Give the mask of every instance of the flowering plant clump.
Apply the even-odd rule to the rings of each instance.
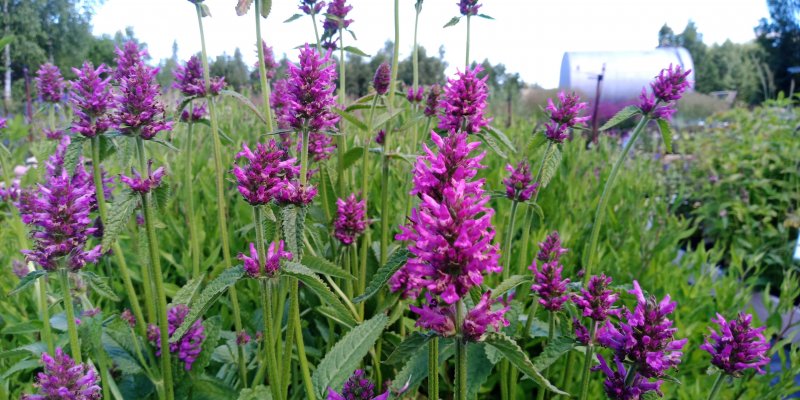
[[[366,218],[366,204],[365,200],[357,200],[355,194],[352,194],[345,199],[337,199],[337,216],[334,222],[334,236],[344,245],[350,245],[354,243],[357,237],[366,230],[368,222]]]
[[[298,175],[300,170],[296,163],[296,158],[289,158],[284,150],[280,148],[273,139],[265,144],[258,143],[254,152],[246,144],[242,143],[242,149],[236,156],[236,160],[248,160],[247,164],[243,166],[239,164],[234,165],[232,172],[236,179],[239,192],[251,206],[267,204],[275,198],[278,191],[290,179]]]
[[[184,362],[184,367],[186,371],[191,370],[192,365],[200,354],[205,336],[204,327],[201,319],[197,319],[181,338],[178,342],[169,343],[169,349],[170,353],[177,353],[178,359]],[[186,305],[179,304],[169,309],[168,313],[169,337],[171,338],[173,334],[183,322],[190,310]],[[161,355],[162,345],[158,327],[154,325],[148,325],[148,339],[155,344],[157,349],[156,353],[157,357]]]
[[[84,249],[90,236],[95,232],[96,228],[92,227],[89,215],[94,199],[94,189],[91,178],[80,162],[72,173],[64,167],[64,159],[70,140],[65,136],[58,146],[55,153],[49,158],[46,164],[47,170],[45,183],[39,185],[37,189],[26,193],[19,198],[18,205],[23,222],[33,227],[34,247],[30,250],[24,250],[27,260],[36,263],[46,270],[53,271],[60,267],[68,268],[73,271],[81,270],[87,263],[95,263],[101,255],[101,247],[98,245],[88,250]]]
[[[587,103],[581,102],[577,94],[574,93],[568,94],[564,92],[559,92],[558,97],[559,105],[555,104],[552,99],[548,99],[548,104],[546,110],[549,114],[550,118],[550,122],[546,124],[545,134],[548,139],[556,143],[561,143],[569,137],[569,129],[582,125],[591,117],[587,116],[580,117],[580,113],[588,107]]]
[[[102,392],[96,370],[92,366],[85,364],[76,364],[72,358],[63,352],[61,348],[56,348],[54,357],[46,353],[42,353],[42,361],[44,365],[44,371],[37,374],[37,381],[35,385],[38,389],[38,394],[33,395],[27,394],[22,396],[22,400],[43,400],[60,399],[83,400],[93,400],[102,398]]]
[[[238,259],[243,260],[245,272],[252,278],[269,277],[274,277],[280,268],[280,263],[281,259],[292,260],[292,253],[284,250],[284,242],[280,241],[277,243],[271,243],[268,249],[263,262],[260,262],[258,253],[254,244],[250,242],[250,257],[240,253]]]
[[[754,369],[762,375],[766,372],[761,368],[769,363],[769,359],[766,354],[770,347],[762,333],[766,327],[755,328],[751,327],[752,315],[740,313],[735,320],[727,321],[722,315],[717,314],[716,319],[712,319],[719,327],[719,332],[710,327],[711,335],[700,348],[712,355],[712,364],[727,374],[738,378],[746,369]]]
[[[103,133],[110,128],[112,124],[107,112],[114,100],[108,85],[110,77],[104,78],[100,75],[112,72],[103,63],[95,69],[90,62],[85,62],[81,69],[72,68],[78,79],[73,82],[70,99],[76,118],[72,126],[73,131],[87,137],[93,137]]]
[[[561,247],[559,235],[556,231],[549,235],[545,241],[539,244],[540,250],[532,264],[529,268],[534,274],[534,284],[530,287],[539,297],[539,303],[546,309],[550,311],[560,311],[563,305],[568,300],[567,289],[567,285],[571,281],[567,278],[562,280],[561,275],[563,267],[560,263],[560,258],[567,250]]]
[[[523,161],[518,163],[516,167],[514,167],[509,164],[506,165],[506,169],[511,175],[504,179],[503,178],[503,183],[506,187],[506,194],[509,199],[521,202],[524,202],[530,199],[536,191],[538,187],[538,183],[533,182],[529,163]]]
[[[209,93],[206,93],[206,87],[201,60],[197,56],[193,56],[183,65],[178,65],[173,73],[175,78],[172,86],[186,96],[206,97],[207,95],[216,96],[224,88],[225,84],[224,77],[211,77]]]
[[[62,75],[58,67],[50,63],[44,63],[37,71],[35,81],[37,90],[42,101],[50,103],[59,103],[62,98],[65,85]]]
[[[330,109],[337,103],[333,94],[335,90],[334,80],[336,76],[336,64],[330,60],[330,53],[321,55],[314,49],[306,45],[300,51],[300,61],[299,66],[289,63],[288,68],[287,95],[285,111],[280,114],[281,121],[298,132],[322,132],[333,128],[340,118]]]
[[[364,371],[359,369],[353,372],[344,384],[341,393],[337,392],[333,388],[328,388],[327,400],[387,400],[389,396],[389,390],[379,395],[375,396],[375,386],[370,380],[366,378]]]
[[[442,111],[438,128],[450,132],[464,131],[472,134],[477,133],[492,120],[484,115],[487,103],[488,91],[486,83],[488,75],[479,79],[477,75],[484,69],[479,65],[472,69],[468,69],[464,72],[457,72],[457,78],[449,78],[444,90],[444,97],[439,100],[438,108]]]

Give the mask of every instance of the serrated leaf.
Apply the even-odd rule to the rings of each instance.
[[[287,205],[280,208],[281,226],[284,240],[289,252],[296,256],[300,255],[303,248],[303,235],[306,210],[303,206]]]
[[[532,361],[537,370],[544,370],[549,367],[562,356],[574,348],[577,344],[575,340],[569,337],[563,336],[555,338],[549,342],[538,356]]]
[[[501,144],[511,152],[514,153],[517,151],[514,145],[505,133],[494,127],[490,125],[484,128],[481,132],[484,132]]]
[[[82,346],[85,350],[84,351],[90,355],[93,360],[102,362],[101,364],[108,364],[109,358],[103,346],[102,339],[102,321],[98,318],[92,317],[90,318],[82,318],[81,322],[78,328]]]
[[[169,183],[165,181],[162,181],[161,184],[152,191],[152,195],[154,202],[158,210],[164,210],[167,208],[167,204],[171,194],[171,189]]]
[[[0,381],[3,381],[18,372],[33,369],[39,367],[40,363],[38,359],[25,359],[16,363],[7,369],[0,377]]]
[[[224,271],[204,288],[198,297],[192,304],[189,312],[180,326],[175,331],[170,339],[170,343],[174,343],[178,342],[196,320],[207,312],[210,308],[229,287],[236,284],[244,275],[244,270],[242,265],[238,265]]]
[[[18,284],[13,290],[8,293],[9,297],[17,294],[28,287],[34,284],[35,281],[47,274],[47,271],[43,270],[33,270],[28,273],[25,277],[21,278]]]
[[[499,146],[492,136],[491,136],[482,132],[478,134],[478,135],[488,147],[494,151],[498,156],[506,160],[508,157],[503,150],[501,150]]]
[[[83,151],[83,145],[86,140],[85,136],[79,136],[75,135],[77,136],[72,137],[70,142],[65,152],[64,157],[64,169],[72,174],[79,161],[82,155]]]
[[[452,19],[443,26],[443,28],[448,28],[446,27],[454,26],[459,23],[460,19],[460,17],[453,17]]]
[[[541,187],[546,187],[554,176],[558,169],[561,159],[561,152],[557,145],[551,144],[548,148],[547,152],[544,154],[544,158],[540,183]]]
[[[237,92],[230,90],[221,90],[220,95],[231,97],[237,100],[248,108],[263,122],[266,124],[267,120],[255,105],[246,97]]]
[[[86,280],[93,292],[105,298],[115,302],[120,301],[120,299],[115,292],[106,281],[106,279],[99,276],[89,271],[83,271],[81,274]]]
[[[334,218],[336,214],[336,206],[337,194],[331,179],[331,175],[326,164],[325,163],[319,165],[320,180],[319,189],[323,205],[327,211],[327,214]]]
[[[364,57],[369,57],[371,56],[361,50],[353,46],[346,46],[342,49],[345,51],[352,54]]]
[[[334,277],[346,279],[354,279],[354,277],[339,266],[328,260],[323,258],[309,255],[304,255],[301,264],[302,264],[313,272]]]
[[[388,112],[380,114],[381,115],[377,116],[374,122],[374,127],[378,127],[382,126],[399,115],[404,111],[404,108],[398,107]]]
[[[303,17],[303,14],[294,14],[286,20],[285,19],[284,23],[288,23],[296,20]]]
[[[254,0],[239,0],[235,8],[237,15],[240,16],[246,15]]]
[[[36,342],[25,345],[12,349],[0,352],[0,359],[15,357],[25,355],[30,355],[38,357],[41,356],[42,353],[47,351],[47,345],[42,342]]]
[[[428,376],[429,343],[426,343],[414,354],[395,376],[391,387],[393,391],[397,392],[404,389],[408,392],[413,393],[418,385]],[[438,360],[440,366],[454,354],[454,345],[452,340],[439,339],[439,355]]]
[[[501,296],[512,289],[520,285],[531,282],[531,277],[524,275],[512,275],[503,281],[495,287],[492,291],[492,297],[497,298]]]
[[[538,133],[534,133],[533,137],[528,145],[527,152],[529,155],[533,155],[539,147],[547,143],[547,139],[545,135],[540,132],[536,132]]]
[[[347,110],[343,110],[336,108],[331,109],[348,122],[356,126],[359,130],[363,131],[367,131],[368,129],[365,123],[361,121],[349,112],[349,106]]]
[[[104,252],[109,250],[129,221],[135,210],[138,203],[139,196],[126,187],[119,195],[115,197],[114,201],[110,206],[107,220],[104,225],[103,229],[102,248]]]
[[[379,314],[354,328],[340,339],[319,363],[312,377],[313,386],[317,395],[324,398],[328,387],[339,388],[358,366],[380,336],[389,320],[385,314]]]
[[[467,348],[467,398],[476,398],[478,392],[481,386],[486,382],[492,371],[494,366],[487,357],[485,349],[485,344],[481,343],[470,343]]]
[[[384,362],[385,364],[394,365],[408,361],[422,346],[426,346],[433,337],[432,335],[424,333],[418,331],[414,331],[403,340]]]
[[[621,110],[616,114],[599,129],[600,131],[604,131],[614,127],[626,121],[641,112],[639,108],[635,106],[627,106]]]
[[[258,385],[252,389],[246,388],[241,391],[237,400],[272,400],[272,395],[271,390],[266,386],[262,385]]]
[[[351,326],[357,323],[351,312],[317,275],[311,270],[301,264],[293,262],[284,262],[280,273],[294,278],[302,282],[320,298],[321,304],[330,306],[340,320]]]
[[[669,122],[663,119],[657,119],[656,121],[658,126],[665,146],[668,153],[673,153],[672,144],[672,132],[670,127]]]
[[[189,305],[197,292],[199,288],[205,277],[205,274],[201,274],[200,276],[194,278],[189,281],[182,287],[176,293],[172,298],[170,305],[170,307],[180,304]]]
[[[551,391],[557,394],[569,396],[569,394],[557,388],[545,378],[529,359],[527,355],[514,340],[502,333],[493,332],[486,335],[484,342],[498,351],[506,359],[519,370],[537,383],[541,387]]]
[[[157,143],[170,149],[170,150],[177,151],[181,151],[170,142],[160,138],[153,138],[149,140],[152,142]]]
[[[204,371],[211,360],[214,350],[218,345],[220,334],[220,323],[221,317],[217,315],[203,321],[202,324],[204,328],[205,338],[202,344],[202,350],[192,366],[194,368],[196,367],[198,371]]]
[[[359,146],[360,147],[354,147],[350,149],[344,154],[343,159],[343,169],[347,170],[363,157],[364,148]]]
[[[354,299],[353,302],[357,304],[370,298],[376,294],[388,281],[406,262],[411,253],[405,248],[399,248],[388,257],[386,264],[381,267],[376,271],[371,280],[365,289],[365,292]]]

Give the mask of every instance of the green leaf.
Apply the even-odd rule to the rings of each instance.
[[[484,14],[478,14],[478,17],[491,20],[494,20],[494,18],[488,15]]]
[[[551,391],[557,394],[569,396],[569,394],[557,388],[545,378],[529,359],[527,355],[514,340],[502,333],[494,332],[487,334],[484,343],[492,347],[502,354],[507,360],[519,370],[537,383],[541,387]]]
[[[384,363],[391,365],[396,365],[400,363],[405,362],[411,358],[419,349],[421,347],[426,345],[435,336],[417,331],[414,331],[401,342],[397,347],[389,356]]]
[[[557,145],[552,144],[548,146],[548,151],[544,154],[544,158],[541,178],[540,187],[546,187],[554,176],[558,168],[561,161],[561,152]]]
[[[293,14],[291,17],[284,21],[284,23],[288,23],[296,20],[303,17],[303,14]]]
[[[304,255],[300,263],[315,273],[316,273],[344,279],[354,279],[354,276],[343,270],[343,268],[324,258],[308,255]]]
[[[239,0],[235,8],[237,15],[240,16],[246,15],[249,10],[250,7],[254,0]]]
[[[486,382],[491,373],[494,366],[487,357],[485,349],[485,344],[481,343],[469,343],[467,349],[467,397],[471,399],[476,398],[481,386]]]
[[[204,19],[206,17],[210,17],[213,15],[211,15],[209,7],[204,3],[202,4],[200,4],[201,11],[201,15]]]
[[[492,136],[491,136],[482,132],[478,134],[478,135],[488,147],[494,151],[498,156],[506,160],[508,157],[500,148],[499,146]]]
[[[356,321],[351,312],[317,275],[310,269],[298,263],[292,262],[284,262],[280,273],[294,278],[302,282],[320,298],[321,304],[331,307],[338,319],[351,326],[356,325]]]
[[[355,47],[351,46],[344,46],[343,50],[352,54],[364,57],[369,57],[371,56],[367,54],[361,50]]]
[[[343,157],[343,169],[347,170],[363,157],[364,147],[353,147],[346,152]]]
[[[319,190],[320,192],[323,205],[327,210],[327,215],[331,215],[331,218],[335,218],[336,214],[336,204],[337,196],[331,179],[331,175],[326,164],[322,163],[319,168],[320,178]]]
[[[163,180],[160,185],[153,190],[152,195],[155,204],[158,210],[164,210],[167,208],[167,204],[171,194],[171,191],[169,183]]]
[[[14,289],[8,293],[9,297],[15,295],[30,286],[38,279],[46,275],[48,271],[42,270],[33,270],[23,277]]]
[[[267,19],[271,11],[272,5],[272,0],[262,0],[260,13],[261,13],[262,18],[263,18]]]
[[[0,331],[0,333],[7,335],[13,335],[33,333],[38,332],[42,330],[43,326],[42,322],[38,320],[32,320],[11,325],[7,326]]]
[[[256,106],[246,97],[237,92],[230,90],[221,90],[220,95],[231,97],[239,101],[253,112],[262,122],[267,123],[266,119]]]
[[[139,196],[126,187],[121,191],[119,195],[115,197],[114,201],[109,208],[108,217],[103,230],[102,247],[103,251],[108,251],[117,239],[122,230],[126,227],[138,204]]]
[[[668,121],[661,119],[657,119],[656,121],[660,131],[665,146],[668,153],[673,153],[672,142],[672,133]]]
[[[64,159],[64,168],[71,174],[74,170],[78,163],[83,152],[83,145],[86,140],[84,136],[75,135],[77,136],[72,137],[70,142],[65,152]]]
[[[289,252],[295,255],[300,255],[303,248],[303,240],[304,224],[306,212],[306,208],[301,206],[291,205],[287,205],[280,208],[281,222],[284,240]]]
[[[460,17],[453,17],[450,21],[443,26],[443,28],[448,28],[446,27],[454,26],[459,23],[460,19]]]
[[[210,307],[214,304],[229,287],[235,284],[244,276],[244,269],[240,264],[238,266],[230,268],[224,271],[204,288],[198,297],[192,304],[189,312],[180,326],[175,331],[170,339],[170,343],[174,343],[178,342],[196,320],[206,313]]]
[[[492,297],[496,299],[512,289],[520,285],[531,282],[531,277],[524,275],[512,275],[503,281],[495,287],[492,291]]]
[[[388,257],[386,264],[379,268],[372,277],[372,279],[367,286],[364,293],[355,298],[353,302],[357,304],[370,298],[376,294],[388,281],[406,262],[411,253],[406,248],[399,248]]]
[[[14,35],[8,35],[1,38],[0,39],[0,48],[3,48],[13,42],[15,38]]]
[[[400,107],[388,112],[380,114],[381,115],[377,116],[374,122],[374,127],[379,127],[385,124],[399,115],[404,111],[404,108]]]
[[[220,334],[220,326],[221,316],[217,315],[203,321],[204,333],[206,337],[202,344],[202,350],[192,367],[197,367],[197,371],[204,371],[206,367],[210,362],[215,349],[218,345]]]
[[[538,370],[544,370],[551,366],[554,362],[574,348],[577,344],[575,340],[569,337],[561,336],[554,339],[547,344],[543,350],[533,361],[534,367]]]
[[[36,342],[25,345],[12,349],[0,352],[0,359],[2,359],[26,355],[30,355],[38,357],[41,356],[42,353],[47,351],[47,345],[42,342]]]
[[[547,143],[547,139],[545,134],[538,132],[534,133],[533,137],[528,145],[527,152],[528,154],[533,155],[539,147]]]
[[[354,328],[340,339],[319,363],[312,377],[312,381],[315,392],[320,397],[325,397],[328,387],[339,388],[344,383],[354,370],[358,368],[362,361],[383,331],[388,321],[388,317],[383,314],[379,314]]]
[[[272,400],[272,394],[270,389],[266,386],[262,385],[259,385],[251,389],[247,388],[241,391],[237,400]]]
[[[0,381],[3,381],[18,372],[23,371],[34,369],[40,366],[40,363],[38,359],[24,359],[9,367],[0,377]]]
[[[490,125],[485,127],[481,132],[485,132],[494,139],[500,143],[511,152],[514,153],[517,151],[514,145],[505,133],[494,127]]]
[[[638,107],[634,106],[627,106],[621,110],[616,114],[600,128],[600,131],[604,131],[614,127],[626,121],[636,115],[641,113],[641,111]]]
[[[157,143],[170,149],[170,150],[177,151],[181,151],[170,142],[159,138],[153,138],[149,140],[152,142]]]
[[[189,281],[182,287],[178,291],[172,298],[170,305],[170,307],[180,304],[189,305],[197,292],[199,288],[205,277],[205,274],[201,274],[200,276],[194,278]]]
[[[198,378],[191,381],[192,391],[192,400],[236,400],[238,396],[236,390],[217,378],[205,375],[203,375]]]
[[[115,292],[107,282],[106,279],[99,276],[89,271],[84,271],[80,274],[87,280],[87,282],[92,291],[103,297],[112,301],[116,302],[120,301],[120,299]]]

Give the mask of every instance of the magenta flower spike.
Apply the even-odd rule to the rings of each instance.
[[[172,130],[173,123],[165,119],[165,109],[163,104],[158,98],[160,94],[159,86],[155,79],[158,71],[142,63],[131,66],[128,75],[122,76],[119,84],[120,94],[115,97],[116,111],[112,118],[114,123],[123,135],[138,135],[147,140],[152,139],[159,132]]]
[[[75,115],[75,120],[72,125],[72,130],[86,137],[94,137],[108,130],[112,124],[107,112],[112,104],[113,98],[108,84],[110,77],[103,78],[101,74],[107,74],[112,71],[103,64],[96,68],[89,62],[84,62],[81,69],[72,68],[77,78],[72,84],[70,99]]]
[[[762,333],[767,328],[763,327],[755,328],[751,327],[752,315],[741,313],[733,321],[727,321],[722,315],[717,314],[716,319],[712,319],[719,327],[719,332],[710,327],[711,334],[700,348],[708,352],[712,357],[712,364],[727,374],[736,377],[741,376],[746,369],[755,369],[757,373],[762,374],[766,372],[761,368],[769,363],[769,359],[766,354],[770,347]]]
[[[260,262],[258,253],[255,244],[250,243],[250,257],[240,253],[237,258],[243,262],[245,271],[250,277],[254,278],[269,277],[274,277],[280,269],[280,263],[282,259],[292,260],[292,253],[284,250],[284,243],[281,239],[278,243],[272,242],[268,248],[264,263]]]
[[[470,341],[480,341],[490,326],[499,331],[502,326],[509,326],[509,321],[503,316],[509,309],[509,305],[493,311],[492,306],[495,302],[491,296],[490,291],[483,294],[480,301],[473,308],[469,310],[465,319],[462,332],[465,338]]]
[[[582,288],[580,294],[572,294],[572,302],[581,310],[584,317],[588,317],[595,321],[601,322],[607,320],[609,315],[619,316],[619,309],[611,309],[620,296],[608,288],[612,281],[612,278],[602,275],[591,277],[586,288]]]
[[[634,289],[629,292],[637,297],[637,304],[633,312],[624,309],[624,317],[616,328],[609,320],[598,330],[597,337],[601,346],[612,349],[621,360],[630,360],[636,367],[638,373],[647,378],[657,378],[663,376],[666,371],[680,364],[682,355],[681,350],[686,343],[688,339],[674,340],[675,329],[667,316],[675,310],[676,303],[670,301],[669,295],[659,302],[655,297],[645,298],[638,282],[633,281]]]
[[[117,66],[112,77],[119,82],[124,77],[132,74],[137,65],[142,64],[148,56],[148,52],[144,49],[140,49],[137,43],[133,41],[129,41],[124,44],[122,48],[117,47],[115,50]]]
[[[308,153],[312,160],[316,162],[324,161],[331,157],[332,153],[336,150],[336,147],[331,136],[323,133],[315,133],[313,132],[309,134],[309,140]],[[302,150],[302,138],[298,138],[296,150],[299,154]]]
[[[347,19],[347,14],[352,10],[352,6],[346,4],[346,0],[331,0],[326,11],[326,18],[323,24],[323,29],[326,31],[336,31],[348,28],[353,21],[352,19]]]
[[[483,127],[487,126],[491,119],[484,116],[485,110],[487,104],[488,90],[486,83],[488,75],[480,80],[477,75],[484,70],[479,64],[474,69],[463,72],[457,72],[457,78],[449,78],[444,90],[444,97],[439,100],[438,107],[441,113],[439,128],[448,132],[458,132],[462,131],[472,134],[480,132]]]
[[[366,378],[364,371],[359,369],[353,372],[353,373],[344,384],[341,393],[337,392],[329,387],[328,390],[327,400],[387,400],[389,395],[389,390],[379,395],[375,396],[375,385]]]
[[[456,334],[455,309],[454,305],[443,303],[429,293],[425,293],[426,300],[421,307],[410,305],[410,310],[419,315],[415,326],[433,331],[438,335],[444,337],[450,337]]]
[[[64,80],[58,67],[50,63],[44,63],[37,71],[35,81],[37,90],[42,101],[50,103],[58,103],[61,101],[65,87]]]
[[[37,382],[34,386],[38,388],[38,394],[33,395],[23,394],[21,400],[47,400],[58,399],[81,400],[97,400],[102,398],[102,392],[97,374],[94,368],[87,364],[76,364],[73,359],[63,352],[61,348],[56,348],[54,357],[46,353],[42,353],[42,361],[44,365],[44,371],[37,374]]]
[[[153,160],[148,160],[148,172],[146,177],[143,177],[140,172],[133,167],[131,167],[132,176],[120,175],[120,181],[126,184],[132,191],[140,194],[144,194],[148,193],[156,188],[160,185],[163,178],[166,173],[165,168],[162,166],[153,171],[152,168]]]
[[[547,100],[548,104],[545,109],[549,114],[550,122],[545,125],[545,134],[550,141],[557,143],[561,143],[569,137],[569,129],[578,126],[584,125],[590,116],[580,116],[581,112],[588,107],[587,103],[581,102],[579,96],[574,93],[568,94],[562,91],[558,94],[559,105],[555,104],[551,98]]]
[[[357,200],[355,194],[352,194],[345,199],[337,199],[337,216],[334,222],[334,235],[343,245],[347,246],[353,244],[358,236],[359,236],[366,230],[368,222],[366,218],[366,200]]]
[[[74,271],[80,270],[88,263],[95,263],[101,255],[101,246],[98,245],[88,250],[84,249],[89,237],[96,232],[89,214],[94,202],[94,188],[91,177],[84,169],[83,164],[79,162],[72,174],[64,168],[64,159],[67,147],[70,142],[69,137],[64,137],[46,164],[45,182],[35,189],[21,193],[17,204],[23,222],[32,227],[33,249],[21,251],[26,255],[27,260],[38,264],[47,271],[53,271],[60,267],[64,267]]]
[[[503,183],[506,187],[506,192],[507,198],[515,201],[524,202],[531,198],[538,188],[538,184],[534,182],[530,170],[530,165],[525,161],[520,161],[515,168],[508,163],[505,169],[511,174],[508,177],[503,179]]]
[[[306,14],[309,15],[314,15],[319,14],[326,3],[320,0],[301,0],[298,8]]]
[[[592,368],[595,371],[601,371],[606,377],[604,384],[604,389],[609,398],[613,400],[640,400],[644,394],[651,391],[655,391],[659,396],[663,396],[660,390],[662,381],[649,382],[646,378],[639,374],[634,372],[634,377],[629,379],[625,366],[619,357],[615,356],[614,359],[616,370],[612,369],[603,357],[604,356],[598,354],[597,357],[600,364]]]
[[[267,45],[263,38],[261,44],[263,53],[265,70],[267,79],[271,81],[276,75],[279,64],[275,59],[273,48]],[[254,66],[254,70],[258,71],[259,67],[258,62]]]
[[[333,94],[335,90],[336,66],[330,59],[330,52],[321,55],[307,44],[300,51],[300,65],[288,64],[287,105],[280,115],[280,120],[287,126],[298,132],[311,132],[320,133],[326,130],[333,129],[340,117],[330,109],[337,103]]]
[[[202,319],[197,319],[178,342],[168,344],[170,353],[177,353],[178,359],[184,362],[184,367],[186,371],[191,370],[193,364],[202,351],[202,345],[205,338],[204,327],[202,323]],[[186,305],[179,304],[169,309],[167,314],[168,320],[168,330],[170,338],[182,323],[190,310]],[[156,353],[157,357],[161,355],[162,347],[159,330],[157,326],[152,324],[148,326],[148,339],[155,344],[157,349]]]
[[[391,69],[388,63],[384,62],[379,65],[376,71],[373,80],[373,86],[375,90],[378,95],[385,95],[389,90],[389,86],[391,82]]]
[[[384,129],[382,129],[378,131],[374,140],[377,145],[383,146],[385,142],[385,137],[386,133]]]
[[[692,70],[683,71],[680,65],[674,67],[671,63],[669,68],[663,69],[650,85],[651,91],[650,95],[644,87],[642,90],[639,107],[645,115],[649,115],[653,118],[670,119],[672,115],[676,112],[676,102],[681,98],[683,93],[691,86],[691,82],[687,79]]]
[[[288,83],[287,79],[281,79],[279,80],[273,81],[273,86],[270,98],[270,104],[275,114],[278,124],[279,129],[287,129],[290,127],[287,122],[287,117],[283,116],[285,112],[289,110],[290,101],[288,91]]]
[[[178,65],[173,73],[175,78],[172,87],[178,90],[185,96],[190,97],[194,96],[198,97],[215,96],[224,88],[225,84],[224,77],[210,77],[210,93],[206,93],[205,79],[204,79],[202,62],[197,56],[193,56],[183,65]]]
[[[473,16],[478,15],[478,9],[483,5],[478,4],[478,0],[460,0],[458,4],[460,12],[463,16]]]
[[[275,197],[276,200],[279,205],[288,205],[305,206],[310,205],[317,193],[317,190],[315,186],[309,184],[303,185],[297,180],[295,180],[282,182],[277,189]]]
[[[437,84],[433,84],[429,89],[426,99],[426,106],[424,110],[424,115],[430,118],[436,116],[439,105],[439,100],[442,93],[442,88]]]
[[[534,274],[534,284],[530,287],[539,297],[539,303],[546,309],[553,312],[560,311],[563,305],[568,299],[566,292],[569,279],[562,279],[563,266],[560,263],[560,257],[568,250],[561,247],[561,243],[558,233],[554,231],[543,242],[539,244],[540,249],[535,260],[529,268]]]
[[[188,107],[181,111],[180,120],[182,122],[193,123],[198,121],[204,118],[208,114],[207,107],[207,103],[197,102],[191,107],[191,114]]]
[[[237,161],[248,160],[244,165],[238,164],[234,165],[232,172],[237,182],[237,188],[246,201],[254,206],[266,204],[276,198],[277,193],[286,182],[299,174],[300,168],[296,164],[296,158],[289,158],[284,150],[280,148],[274,140],[270,140],[267,144],[258,143],[254,152],[243,142],[242,149],[236,156]]]
[[[420,103],[425,98],[424,93],[424,88],[420,85],[415,93],[413,87],[408,88],[406,97],[409,102],[413,104]]]

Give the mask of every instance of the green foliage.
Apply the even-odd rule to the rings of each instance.
[[[354,303],[359,303],[364,301],[375,295],[389,280],[394,273],[402,267],[406,262],[411,253],[405,249],[399,249],[388,256],[386,264],[376,271],[366,288],[364,293],[353,300]]]
[[[531,362],[526,354],[513,339],[501,333],[490,333],[485,340],[486,345],[490,346],[497,351],[515,367],[537,383],[541,387],[557,394],[568,395],[567,393],[556,387],[545,378],[537,367]]]

